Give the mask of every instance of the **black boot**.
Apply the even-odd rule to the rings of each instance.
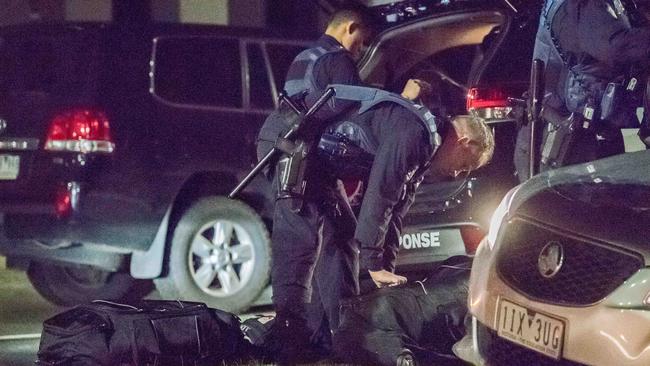
[[[272,359],[281,365],[292,365],[313,363],[323,358],[323,354],[319,350],[311,341],[313,332],[308,328],[306,322],[302,319],[298,317],[278,314],[273,324],[270,336],[271,340],[269,349]]]
[[[396,366],[417,366],[413,352],[407,348],[404,348],[400,353],[397,358],[396,362]]]

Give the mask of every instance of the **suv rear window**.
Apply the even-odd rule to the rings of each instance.
[[[207,37],[187,37],[179,38],[167,37],[158,39],[155,50],[155,93],[162,98],[171,102],[192,105],[206,105],[237,108],[242,108],[242,85],[241,64],[238,40],[234,39]]]
[[[513,26],[494,56],[481,76],[481,84],[489,84],[506,80],[511,80],[521,82],[527,82],[529,78],[533,49],[535,41],[535,35],[537,28],[537,23],[530,21],[522,27]],[[498,38],[497,33],[490,33],[485,39],[483,46],[486,50],[494,46],[493,42]]]

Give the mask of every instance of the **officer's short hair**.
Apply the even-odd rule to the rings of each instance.
[[[451,123],[458,136],[466,136],[470,139],[470,143],[477,146],[480,154],[475,169],[486,165],[491,159],[493,155],[495,143],[493,133],[490,127],[486,124],[485,120],[479,117],[468,115],[460,115],[452,118]]]
[[[366,9],[359,6],[348,5],[348,6],[340,8],[329,17],[328,26],[335,27],[339,25],[348,21],[353,21],[361,25],[362,28],[366,30],[371,31],[373,27],[374,23],[372,17],[368,14]]]

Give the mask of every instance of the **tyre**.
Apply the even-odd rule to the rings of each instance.
[[[105,271],[88,265],[62,265],[46,262],[31,262],[27,271],[28,278],[39,294],[49,301],[58,305],[70,306],[91,301],[97,299],[101,299],[122,302],[135,302],[147,295],[153,288],[150,281],[136,280],[126,273]]]
[[[168,276],[154,280],[162,298],[187,300],[203,302],[212,307],[235,313],[241,312],[250,307],[269,283],[270,273],[270,241],[268,231],[262,220],[254,210],[242,202],[222,197],[211,196],[199,199],[189,207],[173,230],[167,264]]]

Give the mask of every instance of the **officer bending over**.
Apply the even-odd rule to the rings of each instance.
[[[394,274],[394,262],[397,250],[397,240],[385,241],[388,230],[400,231],[401,227],[392,223],[400,222],[412,203],[417,188],[426,173],[454,177],[463,172],[468,172],[484,165],[491,159],[494,148],[494,136],[482,119],[469,116],[456,116],[447,128],[428,109],[390,93],[379,91],[368,94],[370,88],[336,87],[337,97],[361,100],[360,113],[336,125],[332,130],[373,156],[367,176],[359,177],[367,183],[354,236],[355,245],[359,245],[361,278],[368,275],[377,287],[398,285],[407,282],[405,277]],[[331,173],[338,178],[345,179],[343,168]],[[359,167],[355,171],[363,173],[363,168]],[[398,238],[401,233],[395,232],[393,236]],[[352,91],[347,96],[346,89]],[[441,135],[444,139],[441,145]]]
[[[589,161],[624,152],[623,138],[620,129],[639,127],[635,109],[641,105],[645,79],[644,74],[650,65],[650,27],[644,16],[637,8],[633,0],[546,0],[541,15],[533,57],[545,62],[545,93],[542,116],[546,123],[542,145],[540,170]],[[527,170],[530,129],[526,127],[519,131],[515,161],[521,182],[528,177]],[[647,121],[641,127],[639,134],[646,144],[650,146],[649,131]]]
[[[320,139],[317,169],[313,169],[308,179],[309,187],[318,187],[317,191],[306,195],[305,204],[310,210],[327,207],[326,203],[316,207],[308,205],[309,199],[320,197],[318,192],[328,192],[328,187],[311,182],[325,182],[329,185],[340,179],[358,178],[367,183],[356,227],[352,226],[353,240],[349,240],[350,227],[344,223],[332,230],[327,230],[328,222],[342,219],[354,221],[354,217],[325,213],[321,245],[312,244],[311,251],[302,251],[298,257],[295,252],[302,244],[295,241],[292,247],[286,246],[285,263],[294,263],[279,269],[285,276],[302,277],[302,285],[308,288],[313,267],[314,296],[319,296],[326,310],[331,330],[335,332],[337,328],[339,301],[351,291],[358,292],[356,272],[359,249],[361,258],[361,271],[368,274],[377,287],[398,285],[406,282],[406,278],[395,274],[386,265],[384,241],[387,229],[394,215],[405,215],[419,183],[427,172],[451,177],[483,166],[491,159],[494,149],[494,138],[491,131],[481,119],[468,116],[455,117],[443,134],[445,142],[441,142],[440,121],[427,109],[398,95],[373,88],[339,85],[335,85],[336,102],[343,100],[356,102],[355,112],[330,127]],[[288,239],[299,232],[304,243],[318,242],[318,221],[307,222],[303,211],[301,220],[295,220],[293,215],[277,215],[277,208],[283,206],[279,200],[276,204],[276,224]],[[313,316],[313,307],[306,306],[307,319]],[[308,334],[315,331],[314,324],[306,325]],[[393,259],[392,248],[388,248],[388,257]],[[343,209],[340,199],[337,208]],[[334,236],[333,240],[327,240],[329,235]]]

